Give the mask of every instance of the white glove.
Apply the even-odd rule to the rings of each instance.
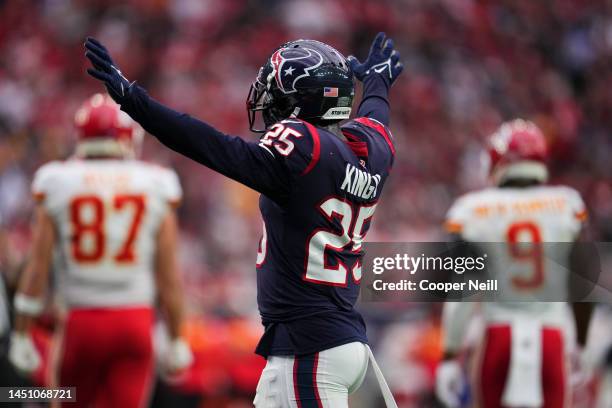
[[[174,375],[188,368],[192,364],[194,359],[190,347],[182,338],[178,338],[171,341],[168,348],[165,358],[164,365],[165,370],[168,375]]]
[[[13,332],[11,335],[8,357],[9,361],[21,372],[25,374],[29,374],[37,370],[41,364],[41,359],[39,354],[35,347],[29,334]]]
[[[436,372],[436,396],[447,408],[455,408],[460,406],[460,395],[463,389],[464,381],[462,369],[458,361],[452,360],[447,360],[441,362],[438,366]]]

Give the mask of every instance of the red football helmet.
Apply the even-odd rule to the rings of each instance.
[[[534,180],[543,183],[548,179],[548,171],[546,165],[548,153],[545,139],[540,129],[532,122],[521,119],[516,119],[511,121],[503,123],[499,128],[490,138],[488,151],[489,155],[489,172],[495,184],[499,185],[509,180],[522,179]]]
[[[75,124],[78,134],[77,156],[113,156],[134,157],[142,139],[143,131],[109,96],[98,93],[87,99],[75,114]]]

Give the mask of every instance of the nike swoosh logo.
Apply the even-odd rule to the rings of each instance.
[[[382,73],[386,68],[386,66],[381,66],[383,67],[376,68],[373,70],[377,73]]]

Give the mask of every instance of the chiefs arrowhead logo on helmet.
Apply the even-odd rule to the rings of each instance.
[[[309,71],[318,67],[322,64],[323,58],[320,53],[312,49],[303,47],[301,48],[282,48],[277,50],[272,56],[270,60],[273,67],[272,73],[276,81],[278,88],[285,93],[291,93],[296,92],[295,86],[298,80],[309,75]]]

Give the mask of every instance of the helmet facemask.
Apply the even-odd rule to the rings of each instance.
[[[268,91],[268,86],[260,82],[260,77],[259,75],[255,82],[252,83],[247,98],[246,104],[249,121],[249,127],[251,131],[259,133],[264,133],[269,125],[264,118],[268,115],[264,113],[269,110],[272,105],[272,99]],[[257,112],[261,112],[264,119],[265,128],[257,128]],[[263,68],[259,70],[261,74]]]

